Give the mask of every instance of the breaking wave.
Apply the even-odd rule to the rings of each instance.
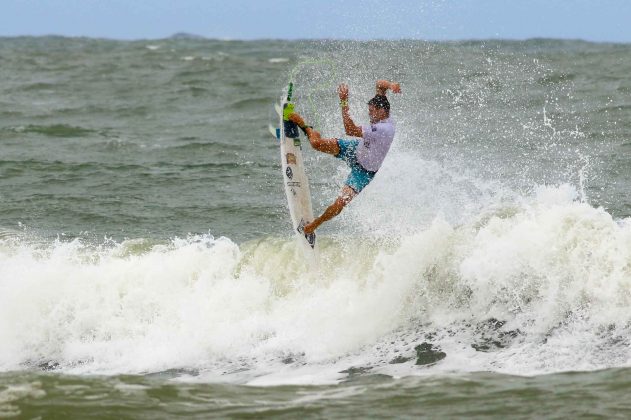
[[[226,237],[194,236],[158,243],[140,239],[94,245],[78,239],[43,243],[19,233],[0,235],[0,371],[9,371],[28,367],[76,373],[140,373],[176,370],[211,381],[232,381],[262,384],[334,382],[352,372],[378,372],[397,376],[483,370],[526,375],[561,371],[626,366],[630,358],[631,298],[631,219],[615,220],[604,210],[579,201],[572,186],[544,187],[510,205],[486,207],[466,224],[454,225],[441,216],[410,233],[394,237],[322,237],[319,267],[309,267],[293,239],[268,237],[238,245]]]

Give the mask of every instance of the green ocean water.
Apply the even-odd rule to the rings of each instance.
[[[23,374],[10,376],[11,387],[4,391],[1,416],[18,415],[23,418],[172,418],[176,417],[199,418],[389,418],[393,417],[410,418],[490,418],[628,418],[631,407],[625,396],[629,388],[628,370],[616,369],[591,373],[568,373],[530,378],[485,374],[446,377],[410,378],[395,380],[383,377],[366,377],[333,386],[282,386],[265,388],[210,384],[170,383],[159,377],[126,376],[88,379],[69,376]]]
[[[628,417],[631,309],[631,45],[554,40],[437,42],[407,41],[229,41],[194,39],[123,41],[52,37],[0,39],[0,417],[39,418],[305,417],[310,418],[419,417]],[[281,179],[278,146],[266,126],[278,123],[273,107],[287,81],[295,82],[297,110],[328,138],[344,135],[335,89],[339,82],[351,85],[350,110],[357,123],[367,122],[366,104],[379,77],[401,82],[403,94],[390,97],[397,131],[393,148],[374,182],[338,218],[320,229],[321,259],[317,270],[308,269],[293,240]],[[304,155],[317,214],[334,199],[348,172],[341,163],[306,148]]]

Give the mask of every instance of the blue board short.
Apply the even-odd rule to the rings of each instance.
[[[365,169],[361,166],[357,160],[356,154],[356,150],[359,144],[359,140],[337,139],[340,150],[340,153],[334,157],[344,160],[352,170],[344,184],[350,187],[358,193],[366,187],[373,179],[376,173]]]

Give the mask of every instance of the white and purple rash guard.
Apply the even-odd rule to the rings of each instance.
[[[394,123],[390,117],[373,124],[361,126],[362,132],[362,141],[359,142],[356,153],[358,163],[365,169],[372,172],[376,172],[380,167],[386,156],[393,141],[395,130]]]

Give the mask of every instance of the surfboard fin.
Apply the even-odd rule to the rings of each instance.
[[[271,124],[267,126],[270,133],[273,136],[278,140],[280,140],[280,130],[281,129],[273,127]]]
[[[305,234],[305,237],[311,248],[313,248],[315,247],[315,243],[316,237],[315,233],[310,233],[312,234]]]

